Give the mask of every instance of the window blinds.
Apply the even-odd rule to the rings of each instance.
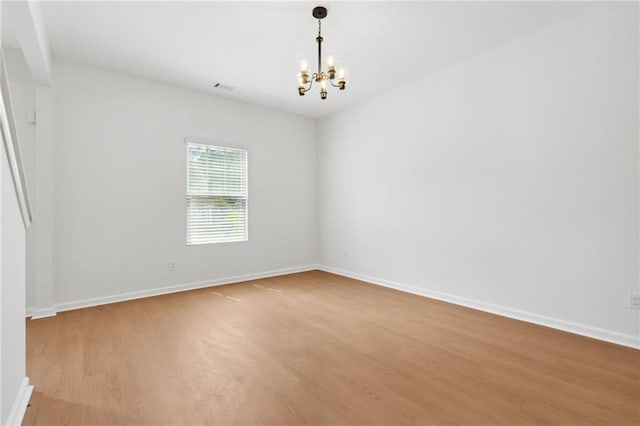
[[[213,146],[188,142],[187,148],[186,236],[188,245],[241,241],[247,240],[247,150]]]

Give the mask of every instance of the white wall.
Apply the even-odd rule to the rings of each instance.
[[[507,308],[497,311],[562,326],[626,343],[639,344],[639,314],[625,307],[627,292],[638,287],[638,4],[594,5],[588,12],[508,44],[329,117],[319,122],[318,165],[321,261],[328,267],[385,282],[395,282],[415,292],[436,295],[478,306]]]
[[[316,171],[315,124],[312,120],[189,90],[61,61],[54,62],[53,109],[54,136],[53,155],[53,229],[54,297],[57,304],[175,285],[317,264],[316,237]],[[185,246],[185,192],[186,156],[185,137],[212,139],[223,145],[247,147],[249,154],[249,241],[241,243]],[[169,260],[176,260],[176,271],[168,272]]]

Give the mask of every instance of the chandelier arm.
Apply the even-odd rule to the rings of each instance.
[[[305,93],[310,90],[311,90],[313,82],[313,80],[310,80],[308,84],[308,88],[304,88],[304,93]]]
[[[311,77],[308,82],[308,87],[302,86],[303,92],[304,93],[305,93],[310,90],[311,90],[316,74],[315,73],[311,75]]]
[[[329,80],[329,81],[331,85],[332,86],[338,88],[340,87],[340,84],[334,84],[333,80]]]

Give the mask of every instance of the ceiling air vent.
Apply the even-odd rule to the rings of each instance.
[[[233,91],[235,88],[235,86],[233,86],[225,84],[218,82],[214,82],[212,85],[212,87],[218,89],[228,91]]]

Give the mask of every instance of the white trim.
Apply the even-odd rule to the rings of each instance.
[[[357,273],[346,271],[323,265],[308,265],[302,266],[234,276],[133,292],[55,304],[52,308],[44,309],[27,308],[27,316],[33,315],[32,319],[43,318],[55,315],[56,312],[60,312],[160,295],[247,281],[314,270],[319,270],[406,292],[455,304],[507,317],[553,328],[601,340],[634,348],[640,349],[640,337],[564,320],[475,300],[431,290]]]
[[[249,146],[241,143],[239,144],[226,139],[218,138],[210,138],[188,137],[184,137],[184,144],[194,144],[212,146],[224,148],[239,149],[249,151]]]
[[[48,308],[44,308],[38,309],[32,308],[31,317],[32,320],[39,319],[56,316],[57,311],[56,311],[55,307],[50,307]]]
[[[27,318],[32,317],[36,309],[35,307],[27,307],[25,311],[25,314]]]
[[[317,265],[307,265],[305,266],[293,267],[256,273],[233,276],[197,282],[176,285],[119,294],[85,299],[57,304],[49,309],[53,312],[60,312],[90,307],[161,295],[203,288],[235,283],[301,272],[311,271],[317,269]],[[33,313],[44,311],[44,309],[40,309]],[[36,319],[35,315],[31,319]]]
[[[443,301],[502,316],[553,328],[601,340],[634,348],[640,349],[640,337],[630,334],[626,334],[551,317],[492,304],[476,300],[421,288],[405,284],[366,275],[342,270],[324,265],[318,265],[319,270],[367,282],[372,284],[395,289],[405,292]]]
[[[21,425],[32,394],[34,386],[29,384],[29,378],[25,377],[22,381],[8,417],[6,425],[9,426],[19,426]]]
[[[8,80],[4,59],[1,47],[0,48],[0,139],[3,139],[8,162],[12,177],[15,192],[22,217],[25,229],[28,229],[33,220],[33,212],[28,190],[20,146],[17,134],[15,120],[13,113]]]

